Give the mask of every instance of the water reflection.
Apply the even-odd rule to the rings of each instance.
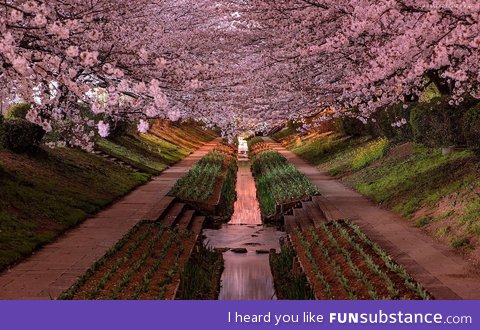
[[[213,247],[221,249],[228,249],[223,255],[225,263],[224,271],[222,275],[219,299],[224,300],[263,300],[276,299],[272,275],[270,268],[268,251],[272,249],[280,250],[279,239],[285,234],[273,228],[266,227],[262,225],[260,210],[256,196],[256,187],[250,168],[250,163],[245,153],[246,141],[240,141],[239,154],[244,156],[239,159],[239,170],[237,174],[237,200],[234,207],[234,213],[229,224],[225,224],[219,229],[205,229],[203,232],[206,237],[206,242]],[[236,253],[230,249],[241,249]]]
[[[228,248],[230,249],[241,248],[247,249],[247,253],[235,253],[230,250],[224,253],[225,267],[222,277],[222,284],[219,299],[226,300],[263,300],[276,299],[272,276],[269,264],[269,255],[264,253],[272,249],[279,251],[279,239],[284,236],[284,233],[270,227],[258,226],[228,225],[222,226],[219,230],[209,229],[204,229],[204,234],[208,243],[212,246],[218,248]],[[260,254],[256,251],[263,252]]]

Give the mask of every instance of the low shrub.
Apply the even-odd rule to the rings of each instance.
[[[460,105],[451,105],[449,95],[444,97],[436,98],[426,103],[420,103],[411,110],[410,121],[412,128],[414,140],[431,147],[443,147],[453,145],[463,145],[465,142],[462,132],[462,119],[465,112],[477,103],[475,100],[469,98]]]
[[[358,119],[354,117],[347,116],[343,117],[337,119],[335,125],[335,130],[340,133],[344,135],[351,136],[363,136],[369,134],[367,125],[362,122]]]
[[[471,243],[469,238],[467,237],[455,237],[451,239],[450,244],[452,247],[458,249],[471,247]]]
[[[352,169],[357,170],[361,169],[365,167],[374,161],[384,156],[390,145],[389,140],[385,138],[381,138],[376,140],[369,143],[363,147],[359,148],[354,152],[352,162]]]
[[[473,149],[478,150],[480,149],[480,104],[478,104],[471,108],[464,114],[463,119],[462,127],[463,135],[465,139],[467,146]]]
[[[410,116],[410,110],[413,104],[397,104],[378,111],[373,115],[368,125],[372,136],[379,137],[385,137],[392,140],[399,141],[406,141],[412,139],[412,131],[411,126],[407,123],[399,127],[393,126],[392,124],[399,122],[403,119],[407,121]]]
[[[27,103],[19,103],[15,104],[10,106],[10,107],[5,114],[5,119],[25,119],[27,114],[31,108],[31,104]]]
[[[45,131],[39,126],[23,119],[11,119],[13,120],[8,120],[3,123],[2,144],[4,147],[15,152],[24,152],[35,149],[39,145],[45,134]]]

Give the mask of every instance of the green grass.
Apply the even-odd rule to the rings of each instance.
[[[205,202],[213,196],[217,182],[222,177],[224,170],[224,163],[228,156],[226,153],[216,150],[212,150],[204,156],[182,177],[175,183],[169,194],[188,201]],[[231,163],[230,166],[236,167],[236,163]]]
[[[329,162],[336,163],[340,160],[346,160],[351,161],[351,156],[349,153],[353,151],[357,145],[362,145],[371,138],[366,137],[356,138],[345,137],[340,134],[332,134],[306,143],[302,143],[292,146],[291,151],[312,164],[317,165]]]
[[[468,174],[473,154],[467,151],[456,152],[446,155],[442,155],[441,150],[431,150],[417,145],[413,154],[405,159],[401,160],[392,158],[354,173],[345,180],[360,192],[370,197],[378,203],[386,203],[396,211],[406,216],[411,215],[422,206],[433,206],[442,198],[471,184],[471,178]]]
[[[94,214],[138,186],[147,182],[153,174],[159,173],[169,165],[181,160],[192,151],[214,138],[216,133],[210,130],[203,130],[198,123],[169,124],[161,125],[154,121],[152,132],[140,135],[130,132],[124,136],[115,138],[115,141],[101,140],[100,145],[104,147],[107,153],[123,160],[141,171],[136,172],[101,157],[78,150],[65,148],[52,150],[46,149],[34,154],[19,155],[0,149],[0,271],[29,255],[37,248],[52,241],[69,228],[73,227],[89,216]]]
[[[97,148],[108,154],[113,156],[118,159],[123,161],[128,164],[138,169],[151,174],[158,174],[167,168],[167,164],[163,163],[160,158],[153,155],[149,156],[133,148],[120,144],[116,142],[105,139],[100,139],[102,140],[97,141]],[[123,138],[124,141],[127,138]]]
[[[466,224],[468,232],[480,236],[480,202],[479,198],[469,202],[465,208],[463,216],[460,220],[461,224]]]
[[[372,162],[381,158],[384,156],[390,145],[390,142],[385,138],[381,138],[366,144],[366,145],[355,150],[352,161],[352,169],[357,170],[361,169],[367,166],[372,163]]]
[[[83,220],[89,215],[95,213],[116,199],[149,180],[149,175],[141,173],[136,173],[114,164],[100,157],[77,150],[67,149],[47,150],[37,155],[17,155],[4,151],[0,151],[0,163],[3,163],[0,172],[0,232],[0,270],[28,255],[34,250],[40,246],[51,241],[67,229],[74,226]]]
[[[175,163],[179,161],[190,154],[194,149],[192,148],[186,148],[175,145],[167,141],[162,139],[154,134],[147,133],[145,134],[140,134],[140,141],[147,145],[147,149],[152,152],[157,152],[159,157],[167,164],[171,164]]]
[[[418,219],[415,224],[418,227],[423,227],[427,225],[431,222],[431,218],[429,217],[423,217],[419,219]]]
[[[297,133],[297,129],[295,127],[291,126],[288,126],[270,136],[276,141],[281,141],[281,140],[294,134]]]
[[[237,198],[236,184],[237,180],[238,164],[236,159],[232,158],[229,163],[226,170],[225,179],[222,186],[219,208],[219,214],[226,219],[230,219],[234,212],[234,204]]]
[[[206,130],[198,123],[193,121],[189,121],[182,123],[168,123],[167,121],[154,121],[149,133],[175,146],[192,151],[198,148],[204,144],[219,136],[219,132],[212,130]]]
[[[466,237],[455,237],[451,239],[450,244],[453,248],[459,249],[463,248],[467,248],[471,247],[470,239]]]

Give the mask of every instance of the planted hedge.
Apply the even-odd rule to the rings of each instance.
[[[451,96],[442,96],[431,99],[426,102],[414,102],[392,105],[384,109],[380,109],[372,115],[369,121],[365,124],[358,119],[358,111],[354,109],[350,110],[349,116],[337,119],[336,126],[337,131],[349,136],[362,136],[385,137],[395,142],[410,141],[412,140],[430,147],[467,146],[473,149],[479,149],[478,142],[480,135],[480,108],[478,100],[468,96],[459,104],[454,103]],[[399,128],[394,124],[403,120],[405,121]]]
[[[394,262],[384,250],[366,236],[358,226],[348,221],[336,221],[322,224],[318,227],[302,228],[296,228],[291,235],[293,244],[303,263],[308,270],[307,275],[314,284],[315,293],[319,299],[347,299],[351,300],[364,299],[378,300],[382,299],[416,299],[425,300],[432,299],[431,295],[417,282],[411,277],[403,267]]]
[[[462,128],[463,132],[463,136],[467,145],[471,148],[475,150],[480,150],[480,104],[478,104],[471,108],[464,114],[463,119]]]
[[[31,108],[31,105],[28,103],[16,103],[18,104],[11,105],[5,114],[5,119],[25,119],[27,115]]]
[[[39,146],[42,140],[45,135],[45,131],[39,126],[24,119],[13,119],[7,120],[1,125],[1,142],[4,147],[12,151],[20,153],[32,150]]]

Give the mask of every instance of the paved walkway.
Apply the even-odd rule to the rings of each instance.
[[[473,269],[466,260],[450,251],[448,247],[438,242],[411,224],[404,218],[388,210],[383,209],[360,194],[347,187],[340,182],[327,175],[286,149],[278,143],[273,143],[274,148],[282,154],[302,172],[306,174],[309,178],[319,189],[320,193],[345,215],[349,219],[356,223],[375,241],[391,254],[394,259],[405,267],[415,279],[422,283],[437,299],[480,299],[480,277],[477,270]],[[266,139],[269,143],[274,141]]]
[[[79,276],[83,275],[85,271],[136,224],[147,216],[150,210],[155,207],[162,207],[162,200],[170,190],[174,183],[190,169],[192,165],[217,145],[220,140],[216,139],[205,145],[180,162],[166,170],[148,183],[138,188],[111,206],[66,233],[54,242],[45,246],[29,258],[0,275],[0,300],[11,299],[54,299],[73,284]]]
[[[237,195],[237,199],[234,205],[234,213],[229,224],[236,225],[244,224],[255,225],[263,224],[262,222],[260,210],[256,195],[256,188],[254,179],[250,169],[250,161],[239,159],[239,168],[237,176],[237,182],[236,187]]]

